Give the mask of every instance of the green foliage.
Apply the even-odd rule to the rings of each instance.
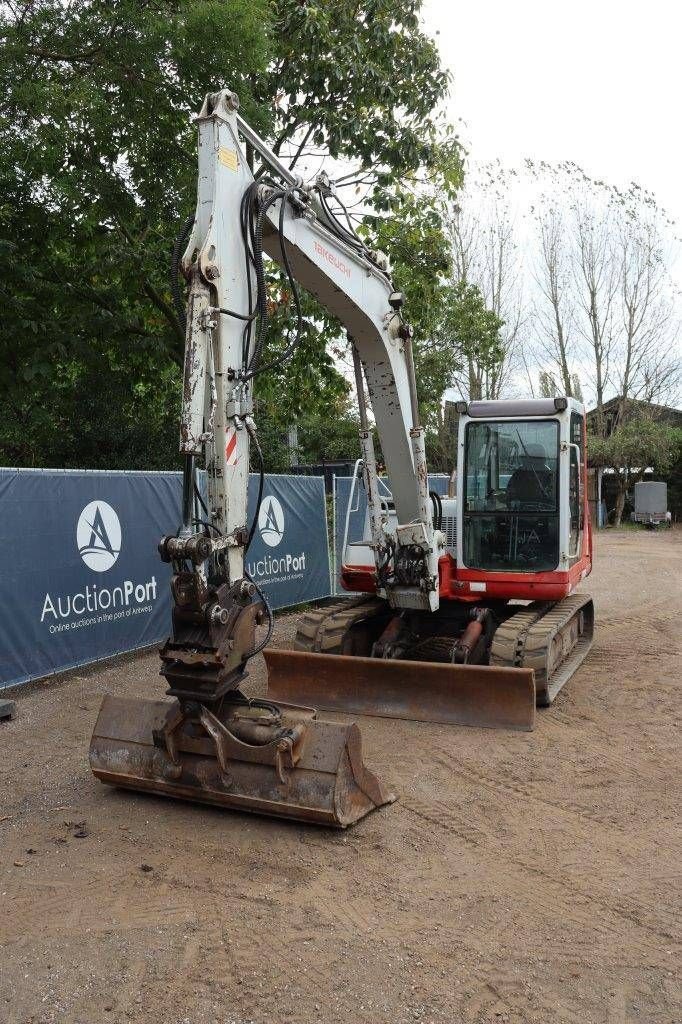
[[[485,305],[485,301],[478,287],[459,280],[450,290],[451,301],[446,322],[446,329],[452,339],[453,347],[464,361],[474,360],[483,371],[491,371],[498,365],[504,354],[500,333],[505,322]]]
[[[4,313],[0,345],[0,462],[43,465],[172,466],[176,461],[178,371],[184,340],[169,296],[168,267],[173,238],[196,200],[195,130],[190,120],[206,92],[227,86],[239,93],[243,115],[291,161],[302,145],[328,149],[333,156],[354,159],[376,184],[375,206],[384,210],[411,209],[412,230],[424,232],[423,259],[432,260],[436,221],[429,211],[421,229],[415,195],[430,180],[445,194],[461,182],[460,145],[434,114],[449,85],[433,42],[419,29],[420,0],[337,0],[333,3],[281,0],[159,0],[141,4],[133,0],[42,0],[37,4],[0,5],[0,114],[0,298]],[[327,351],[339,327],[308,297],[303,344],[290,366],[259,382],[261,436],[273,439],[272,463],[281,464],[284,450],[274,441],[303,410],[313,417],[342,406],[349,387]],[[436,304],[436,296],[414,289],[412,317],[424,330]],[[266,360],[285,346],[290,318],[279,304]],[[272,274],[273,295],[281,289],[281,277]]]
[[[590,433],[588,440],[588,448],[590,455],[590,461],[593,465],[612,468],[618,472],[628,476],[629,482],[633,482],[633,478],[642,474],[647,467],[651,466],[659,473],[663,475],[669,471],[678,456],[682,447],[682,430],[644,417],[632,419],[618,427],[607,439]]]
[[[377,247],[390,255],[396,286],[404,292],[406,300],[404,314],[414,331],[414,355],[421,415],[425,423],[430,422],[445,390],[452,381],[454,351],[443,342],[445,323],[448,317],[451,298],[449,282],[451,256],[449,243],[444,233],[439,203],[427,192],[418,196],[402,190],[400,205],[391,217],[372,222],[372,241]]]
[[[299,424],[298,433],[301,463],[315,463],[351,460],[359,457],[359,418],[348,409],[341,408],[337,415],[332,415],[328,420],[317,416],[306,416]],[[379,444],[374,445],[379,452]]]
[[[78,357],[53,362],[49,376],[36,375],[27,387],[8,390],[1,398],[3,414],[0,424],[0,450],[4,464],[33,467],[164,469],[174,466],[178,460],[178,416],[182,372],[170,361],[161,367],[152,366],[146,356],[137,357],[133,351],[123,354],[116,348],[103,348],[94,343]]]
[[[444,309],[444,281],[450,266],[449,244],[442,229],[446,198],[451,197],[462,182],[462,148],[451,130],[434,113],[447,92],[448,75],[440,68],[436,46],[419,28],[420,0],[368,0],[338,0],[334,3],[279,3],[275,31],[281,40],[280,55],[271,72],[270,94],[278,96],[275,149],[285,151],[294,138],[298,146],[288,149],[295,159],[307,144],[354,163],[357,180],[370,187],[368,202],[378,213],[366,216],[360,230],[372,245],[390,254],[397,286],[407,293],[406,314],[415,331],[415,357],[420,383],[420,399],[424,407],[438,405],[451,376],[448,356],[434,341]],[[323,403],[308,402],[308,414],[298,426],[302,461],[355,457],[358,451],[356,417],[339,411],[332,399],[343,400],[344,389],[340,386],[335,397],[327,391]],[[308,310],[329,350],[332,338],[340,333],[339,324],[311,300]],[[277,414],[273,403],[268,414]]]
[[[430,467],[435,471],[450,472],[456,460],[456,454],[452,432],[445,420],[441,400],[444,390],[466,375],[469,380],[469,397],[473,399],[482,397],[480,389],[480,374],[493,371],[500,363],[504,350],[501,332],[504,322],[492,310],[488,309],[482,294],[476,286],[460,281],[454,284],[448,283],[443,289],[441,315],[433,347],[437,353],[441,373],[434,381],[427,376],[427,381],[436,387],[424,404],[427,412],[427,453]]]
[[[682,429],[641,416],[631,418],[616,428],[610,436],[604,437],[592,433],[588,434],[588,449],[590,462],[593,466],[610,468],[616,471],[617,493],[615,525],[619,525],[624,506],[626,493],[630,487],[644,477],[645,470],[651,466],[659,476],[666,476],[682,457]]]
[[[1,124],[0,129],[0,298],[4,312],[0,344],[0,405],[2,461],[16,464],[110,466],[146,466],[171,465],[177,460],[178,365],[184,340],[168,295],[168,260],[179,214],[192,207],[195,188],[195,133],[188,120],[200,97],[218,81],[233,82],[256,117],[258,110],[249,82],[264,70],[268,56],[268,6],[264,0],[179,3],[102,2],[45,0],[40,4],[22,5],[16,17],[6,6],[0,16],[5,43],[0,65]],[[168,441],[158,436],[162,424]]]
[[[390,254],[396,283],[406,295],[405,315],[414,329],[414,353],[421,418],[427,430],[427,452],[431,469],[449,471],[455,460],[451,437],[444,424],[442,402],[445,391],[453,385],[461,370],[475,364],[478,372],[492,371],[499,363],[503,354],[501,331],[504,323],[494,312],[488,309],[479,288],[462,281],[452,284],[452,249],[444,228],[444,208],[442,196],[432,190],[415,193],[399,189],[400,204],[389,218],[372,221],[373,239],[377,246]],[[472,398],[477,397],[474,381],[470,389]]]
[[[449,76],[440,66],[436,44],[419,28],[420,0],[318,0],[280,0],[272,4],[274,59],[259,88],[264,103],[276,96],[276,149],[302,130],[307,142],[330,153],[332,157],[346,157],[380,173],[379,183],[383,188],[421,171],[452,177],[460,175],[460,149],[433,113],[447,93]]]
[[[350,388],[349,381],[335,368],[333,344],[338,335],[338,326],[334,320],[325,315],[313,298],[302,292],[301,298],[304,321],[299,345],[290,360],[264,373],[258,378],[256,404],[259,426],[267,421],[270,437],[277,435],[285,436],[288,427],[301,421],[301,417],[331,413],[346,403]],[[292,313],[289,293],[282,283],[281,276],[276,270],[270,276],[268,285],[271,296],[269,338],[264,357],[266,364],[275,359],[290,345],[296,324]],[[272,459],[264,446],[264,454],[268,467],[272,472]]]
[[[295,463],[306,465],[338,461],[353,460],[359,457],[359,419],[357,413],[352,409],[348,394],[335,394],[330,388],[324,400],[326,404],[324,416],[316,408],[311,412],[301,411],[295,419],[297,430],[297,448],[293,454]],[[267,472],[289,472],[292,454],[288,445],[288,428],[292,421],[281,415],[276,404],[269,406],[260,399],[256,410],[259,427],[260,442]],[[380,445],[375,438],[375,447],[380,458]]]

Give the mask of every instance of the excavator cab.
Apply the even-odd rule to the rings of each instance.
[[[550,600],[566,598],[591,569],[591,537],[587,492],[587,462],[585,436],[585,413],[582,404],[571,398],[561,397],[554,399],[459,403],[461,412],[458,445],[458,483],[460,515],[458,525],[457,575],[470,582],[477,580],[503,598],[531,600],[540,595]]]

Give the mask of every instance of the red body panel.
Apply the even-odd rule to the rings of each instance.
[[[375,570],[375,566],[365,566],[355,565],[351,567],[343,566],[341,574],[341,582],[343,589],[351,592],[368,593],[374,593],[376,589]]]
[[[439,592],[440,600],[456,600],[466,602],[478,602],[486,598],[496,600],[534,600],[557,601],[569,595],[584,576],[588,575],[591,561],[585,556],[573,565],[567,573],[558,571],[532,574],[510,573],[494,573],[465,569],[458,569],[454,560],[447,554],[439,560],[440,587]],[[353,592],[372,593],[376,590],[374,566],[343,566],[341,581],[344,589]],[[485,589],[474,585],[485,584]]]
[[[497,600],[540,600],[557,601],[569,595],[583,576],[589,573],[589,560],[584,556],[567,571],[556,571],[536,573],[498,573],[459,568],[448,555],[440,561],[440,599],[480,601],[483,596]],[[443,562],[451,562],[452,568],[449,572]],[[475,585],[485,583],[485,590]]]

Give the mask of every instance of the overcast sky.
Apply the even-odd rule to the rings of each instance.
[[[462,121],[461,134],[475,159],[483,161],[499,157],[504,163],[516,164],[525,157],[549,160],[573,159],[592,175],[621,186],[632,180],[652,191],[679,224],[682,220],[682,5],[678,0],[650,0],[636,4],[630,0],[573,0],[570,4],[549,0],[467,0],[424,0],[423,14],[426,30],[438,40],[443,63],[455,76],[448,110],[454,123]]]

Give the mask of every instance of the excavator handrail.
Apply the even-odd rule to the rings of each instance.
[[[359,490],[357,487],[359,472],[362,466],[362,459],[357,459],[354,468],[352,483],[347,502],[346,508],[344,530],[341,549],[342,564],[345,558],[345,553],[348,542],[348,537],[350,521],[350,514],[359,510]],[[353,497],[357,491],[358,495],[358,506],[354,509],[351,508]]]

